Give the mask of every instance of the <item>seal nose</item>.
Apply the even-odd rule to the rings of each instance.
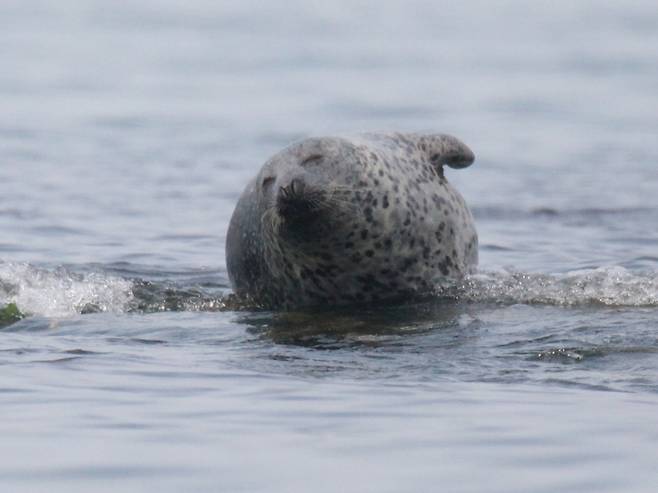
[[[278,195],[278,201],[280,205],[284,203],[290,204],[303,201],[303,198],[306,187],[304,181],[299,178],[293,178],[287,186],[280,187]]]
[[[311,205],[307,196],[307,187],[303,179],[299,178],[293,178],[287,185],[279,188],[277,199],[277,207],[281,215],[288,218],[292,218],[303,214],[310,211]]]
[[[299,198],[303,194],[305,189],[305,185],[303,181],[299,178],[293,178],[288,185],[280,188],[280,194],[286,199],[292,199]]]

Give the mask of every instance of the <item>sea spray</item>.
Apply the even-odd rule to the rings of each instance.
[[[446,291],[458,299],[473,302],[490,302],[508,304],[541,304],[563,306],[599,305],[624,307],[643,306],[658,306],[658,272],[632,272],[618,265],[573,271],[563,274],[552,274],[530,273],[506,270],[494,271],[483,271],[476,275],[470,276],[457,286]]]
[[[0,263],[0,304],[13,305],[22,314],[36,315],[48,317],[64,317],[86,312],[123,312],[128,309],[133,298],[131,281],[99,272],[77,273],[63,267],[51,270],[37,267],[26,263],[10,263]]]

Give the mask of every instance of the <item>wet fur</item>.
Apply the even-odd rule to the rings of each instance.
[[[448,183],[443,172],[443,164],[464,168],[474,159],[469,149],[453,137],[409,134],[371,134],[349,138],[310,139],[289,147],[271,158],[241,196],[232,218],[227,237],[227,266],[236,294],[258,305],[269,308],[292,308],[401,300],[430,293],[441,279],[459,277],[473,269],[477,262],[477,237],[470,212],[460,195]],[[292,186],[294,180],[302,186]]]

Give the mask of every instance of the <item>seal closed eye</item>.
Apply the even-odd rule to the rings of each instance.
[[[318,164],[323,158],[324,157],[320,154],[313,154],[313,155],[306,157],[300,164],[300,166],[305,166],[313,164]]]
[[[445,178],[442,167],[465,168],[475,160],[472,151],[455,137],[442,134],[363,134],[350,137],[310,138],[292,145],[270,158],[241,196],[229,224],[226,249],[228,274],[236,294],[262,307],[284,309],[304,307],[397,301],[430,294],[443,279],[461,277],[477,266],[477,237],[472,216],[462,197]],[[262,184],[258,194],[254,183]]]

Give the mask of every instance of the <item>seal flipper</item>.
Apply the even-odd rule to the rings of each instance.
[[[447,165],[458,170],[469,166],[474,162],[475,158],[474,154],[471,149],[458,139],[452,136],[444,134],[419,135],[419,147],[428,154],[429,161],[435,166],[440,167]]]

